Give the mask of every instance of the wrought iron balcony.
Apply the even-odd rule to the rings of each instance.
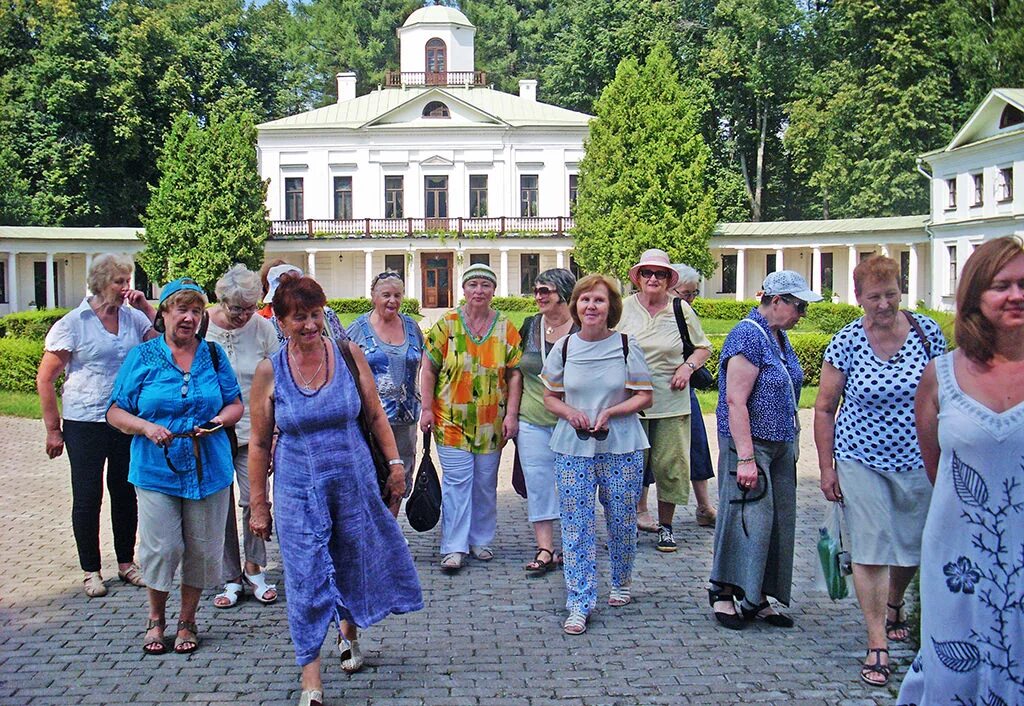
[[[391,88],[396,87],[415,86],[487,86],[487,73],[482,71],[427,72],[413,72],[387,71],[385,77],[385,86]]]
[[[485,237],[498,236],[562,236],[574,226],[572,217],[514,217],[468,218],[451,218],[356,219],[344,220],[314,219],[300,220],[278,220],[269,222],[270,238],[276,239],[314,238],[319,237],[363,238],[378,237],[407,238],[449,236]]]

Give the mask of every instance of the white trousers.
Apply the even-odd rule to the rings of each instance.
[[[454,552],[468,553],[470,546],[486,546],[493,540],[496,531],[497,513],[497,474],[501,451],[485,454],[475,454],[461,449],[437,444],[437,450],[442,469],[442,531],[441,554],[445,555]]]

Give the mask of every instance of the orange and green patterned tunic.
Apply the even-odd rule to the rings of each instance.
[[[432,410],[435,418],[434,434],[436,443],[480,454],[490,453],[501,449],[502,424],[507,404],[506,370],[518,368],[522,353],[520,335],[514,325],[499,312],[483,338],[473,336],[463,320],[459,308],[449,312],[432,327],[426,336],[425,351],[437,374]]]

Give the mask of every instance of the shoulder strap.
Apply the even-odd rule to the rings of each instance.
[[[567,357],[567,351],[568,341],[571,337],[571,333],[563,339],[563,343],[561,351],[562,364],[564,369],[566,363]]]
[[[624,361],[628,370],[628,357],[629,349],[628,338],[627,334],[620,332]]]
[[[932,359],[930,342],[927,338],[915,316],[910,312],[903,309],[903,313],[911,327],[921,342],[925,350],[927,358]]]
[[[220,365],[220,356],[217,347],[211,342],[207,340],[206,342],[215,372],[219,373]]]
[[[673,307],[675,318],[683,348],[683,356],[684,360],[690,356],[694,351],[694,347],[690,339],[684,313],[682,307],[682,303],[681,298],[673,297]]]

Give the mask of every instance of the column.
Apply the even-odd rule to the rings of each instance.
[[[822,289],[821,251],[820,246],[814,246],[812,249],[812,278],[811,289],[816,292],[821,293]]]
[[[17,286],[18,282],[17,263],[17,253],[12,251],[8,255],[7,282],[9,309],[11,313],[15,312],[20,310],[18,298],[18,293]]]
[[[556,268],[565,268],[565,257],[566,249],[556,249]]]
[[[745,295],[746,264],[745,261],[745,250],[742,248],[737,248],[737,257],[736,288],[735,299],[739,301],[743,300]]]
[[[46,287],[46,300],[45,305],[47,309],[56,307],[55,285],[53,273],[54,259],[53,253],[47,251],[45,263]]]
[[[316,280],[316,266],[315,257],[317,251],[314,249],[307,249],[307,265],[305,274]]]
[[[781,248],[776,248],[776,271],[780,271],[784,269],[784,250]]]
[[[465,260],[466,256],[461,244],[455,251],[455,273],[454,271],[455,276],[453,290],[457,292],[461,290],[462,278],[466,268],[467,264]]]
[[[855,246],[848,246],[848,253],[847,292],[846,301],[851,304],[856,304],[856,299],[854,291],[854,281],[853,272],[858,263],[857,259],[858,255],[857,250]]]
[[[407,279],[405,285],[406,296],[410,298],[418,298],[419,273],[418,258],[416,250],[411,250],[411,258],[409,258],[408,271]]]
[[[84,287],[86,296],[89,296],[91,293],[89,289],[88,278],[89,271],[92,265],[93,257],[93,253],[85,253],[85,282]],[[133,290],[135,287],[135,273],[134,266],[131,276],[131,282],[130,286]]]
[[[374,275],[373,266],[373,250],[368,248],[364,248],[364,289],[366,298],[371,298],[371,288]]]
[[[907,245],[909,253],[908,293],[908,308],[912,309],[916,307],[919,296],[918,295],[918,254],[916,245],[912,243]]]
[[[498,275],[499,279],[498,296],[508,296],[508,248],[500,248],[500,263]]]

